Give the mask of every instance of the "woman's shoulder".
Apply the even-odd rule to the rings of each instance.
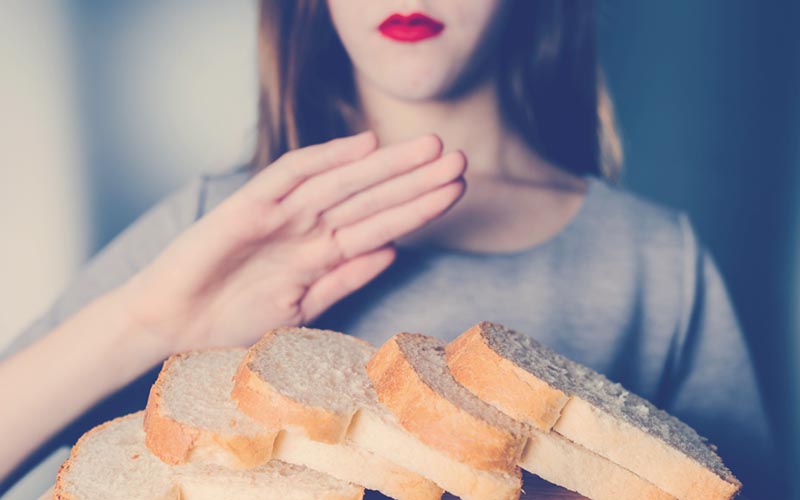
[[[694,233],[687,214],[683,211],[646,198],[639,194],[633,192],[620,185],[604,179],[591,178],[589,182],[591,196],[587,197],[586,217],[590,220],[590,226],[612,239],[619,238],[631,239],[645,247],[665,248],[676,247],[684,248],[688,238],[694,239]]]
[[[226,172],[196,177],[168,195],[134,221],[88,261],[49,310],[0,353],[0,358],[6,358],[45,334],[65,319],[79,310],[96,297],[119,286],[148,264],[174,239],[201,217],[247,182],[251,175],[248,169],[238,168]]]
[[[648,199],[611,182],[599,179],[592,179],[581,219],[568,243],[576,254],[584,256],[582,265],[587,266],[598,272],[634,277],[642,283],[656,283],[663,289],[671,287],[685,288],[696,269],[703,247],[686,212]]]

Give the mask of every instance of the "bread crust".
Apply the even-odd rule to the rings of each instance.
[[[159,375],[150,392],[144,416],[145,444],[151,452],[165,462],[174,465],[189,462],[194,451],[202,447],[213,446],[226,450],[240,463],[234,464],[244,468],[250,468],[267,463],[271,457],[273,444],[277,433],[266,430],[261,434],[250,436],[234,434],[228,436],[179,421],[165,414],[163,406],[164,385],[173,364],[196,353],[188,352],[174,355],[166,360]],[[224,351],[229,349],[219,349]]]
[[[264,425],[268,429],[277,430],[298,427],[311,439],[331,444],[342,443],[353,414],[340,414],[324,408],[304,405],[282,394],[259,376],[250,366],[254,353],[278,331],[273,331],[266,335],[248,351],[234,378],[234,387],[231,395],[241,411]]]
[[[467,330],[446,346],[445,350],[448,367],[456,380],[482,399],[496,407],[516,420],[545,432],[550,431],[558,419],[569,398],[567,394],[549,385],[495,352],[488,344],[482,330],[488,322],[482,322]]]
[[[54,500],[80,500],[65,492],[65,476],[69,471],[81,448],[85,441],[94,433],[99,432],[110,425],[114,422],[126,417],[117,417],[119,418],[108,421],[93,428],[81,436],[71,450],[70,455],[60,467],[56,477],[56,481],[53,492],[53,496]]]
[[[398,339],[411,334],[402,333],[396,335],[384,344],[367,364],[366,370],[376,390],[379,400],[393,412],[401,425],[429,446],[444,452],[453,458],[480,470],[514,473],[527,439],[508,430],[497,427],[465,411],[437,393],[422,380],[399,346]]]
[[[160,394],[155,395],[152,388],[144,416],[145,443],[149,450],[163,461],[169,464],[175,465],[187,462],[191,452],[194,448],[200,433],[198,429],[184,425],[162,414],[159,406]]]

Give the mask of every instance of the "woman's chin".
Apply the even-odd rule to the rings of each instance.
[[[377,82],[376,87],[386,94],[398,100],[417,101],[423,101],[440,98],[446,92],[448,85],[433,80],[420,77],[413,79],[395,79],[391,81]]]
[[[447,63],[438,58],[426,58],[421,60],[411,61],[398,57],[389,65],[385,60],[373,65],[366,67],[356,65],[357,79],[359,86],[367,85],[380,92],[398,99],[407,100],[426,100],[442,98],[452,86],[461,69],[451,61]]]

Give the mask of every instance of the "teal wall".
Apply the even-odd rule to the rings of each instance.
[[[673,0],[665,2],[634,0],[603,0],[598,2],[599,56],[616,104],[626,155],[624,185],[655,200],[688,211],[702,239],[710,247],[727,282],[754,355],[770,414],[781,436],[793,436],[782,440],[783,453],[797,465],[798,433],[793,424],[798,415],[796,362],[800,348],[795,338],[800,324],[800,315],[795,313],[800,297],[800,65],[800,2],[729,0]]]

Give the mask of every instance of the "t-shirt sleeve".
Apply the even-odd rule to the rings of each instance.
[[[681,418],[718,446],[720,455],[745,486],[744,491],[749,498],[766,498],[765,493],[772,490],[783,491],[776,468],[778,462],[772,430],[763,405],[753,365],[744,336],[722,278],[712,257],[698,241],[686,217],[682,216],[686,268],[684,294],[686,298],[682,329],[679,333],[672,379],[674,391],[671,405],[667,410]]]
[[[9,357],[42,337],[99,296],[121,285],[152,261],[171,241],[194,222],[201,214],[203,197],[206,183],[205,179],[196,179],[167,197],[140,217],[91,259],[44,314],[16,337],[0,355],[0,360]]]

